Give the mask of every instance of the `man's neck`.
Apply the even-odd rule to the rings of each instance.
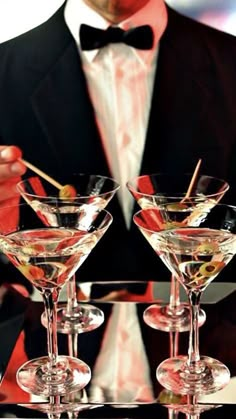
[[[98,13],[105,19],[113,24],[117,24],[124,20],[128,18],[139,10],[147,4],[150,0],[91,0],[83,0],[86,4]]]

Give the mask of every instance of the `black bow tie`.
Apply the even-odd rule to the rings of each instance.
[[[99,29],[89,26],[83,23],[80,27],[80,38],[81,46],[82,50],[92,50],[104,47],[110,43],[119,43],[121,42],[138,49],[145,49],[143,50],[151,49],[153,45],[153,33],[152,29],[149,25],[145,25],[141,26],[125,31],[118,27],[110,27],[106,30]]]

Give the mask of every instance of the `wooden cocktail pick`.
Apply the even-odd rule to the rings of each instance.
[[[198,175],[201,164],[202,163],[202,159],[199,159],[194,171],[190,182],[189,185],[188,189],[184,197],[181,201],[181,203],[185,202],[191,195],[192,190],[195,182]]]
[[[56,188],[59,190],[59,197],[62,198],[72,198],[76,197],[77,194],[75,189],[73,185],[63,185],[44,172],[43,171],[24,159],[21,159],[21,161],[27,168],[31,170],[39,176],[41,177],[51,184]]]

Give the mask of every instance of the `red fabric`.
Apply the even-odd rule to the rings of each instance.
[[[20,366],[28,360],[24,350],[24,332],[22,331],[19,336],[14,349],[8,365],[7,370],[0,389],[0,401],[7,403],[21,403],[30,401],[30,395],[22,390],[18,385],[16,381],[16,372]]]
[[[32,194],[45,197],[47,196],[46,191],[45,191],[41,181],[39,177],[33,177],[30,179],[30,183],[32,187]]]

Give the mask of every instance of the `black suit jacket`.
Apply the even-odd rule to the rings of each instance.
[[[181,173],[192,172],[198,159],[203,158],[202,173],[224,178],[231,183],[231,189],[227,196],[231,204],[235,203],[236,155],[236,41],[234,37],[210,28],[181,15],[168,7],[168,26],[160,42],[160,48],[144,154],[140,173],[165,172]],[[0,45],[0,139],[2,144],[17,144],[23,149],[24,157],[59,180],[62,173],[82,172],[110,175],[103,151],[94,116],[94,111],[89,97],[77,47],[64,21],[62,6],[48,21],[28,32]],[[79,275],[80,281],[115,280],[161,280],[169,278],[170,274],[134,225],[127,231],[117,198],[108,205],[114,217],[114,223],[80,269]]]

